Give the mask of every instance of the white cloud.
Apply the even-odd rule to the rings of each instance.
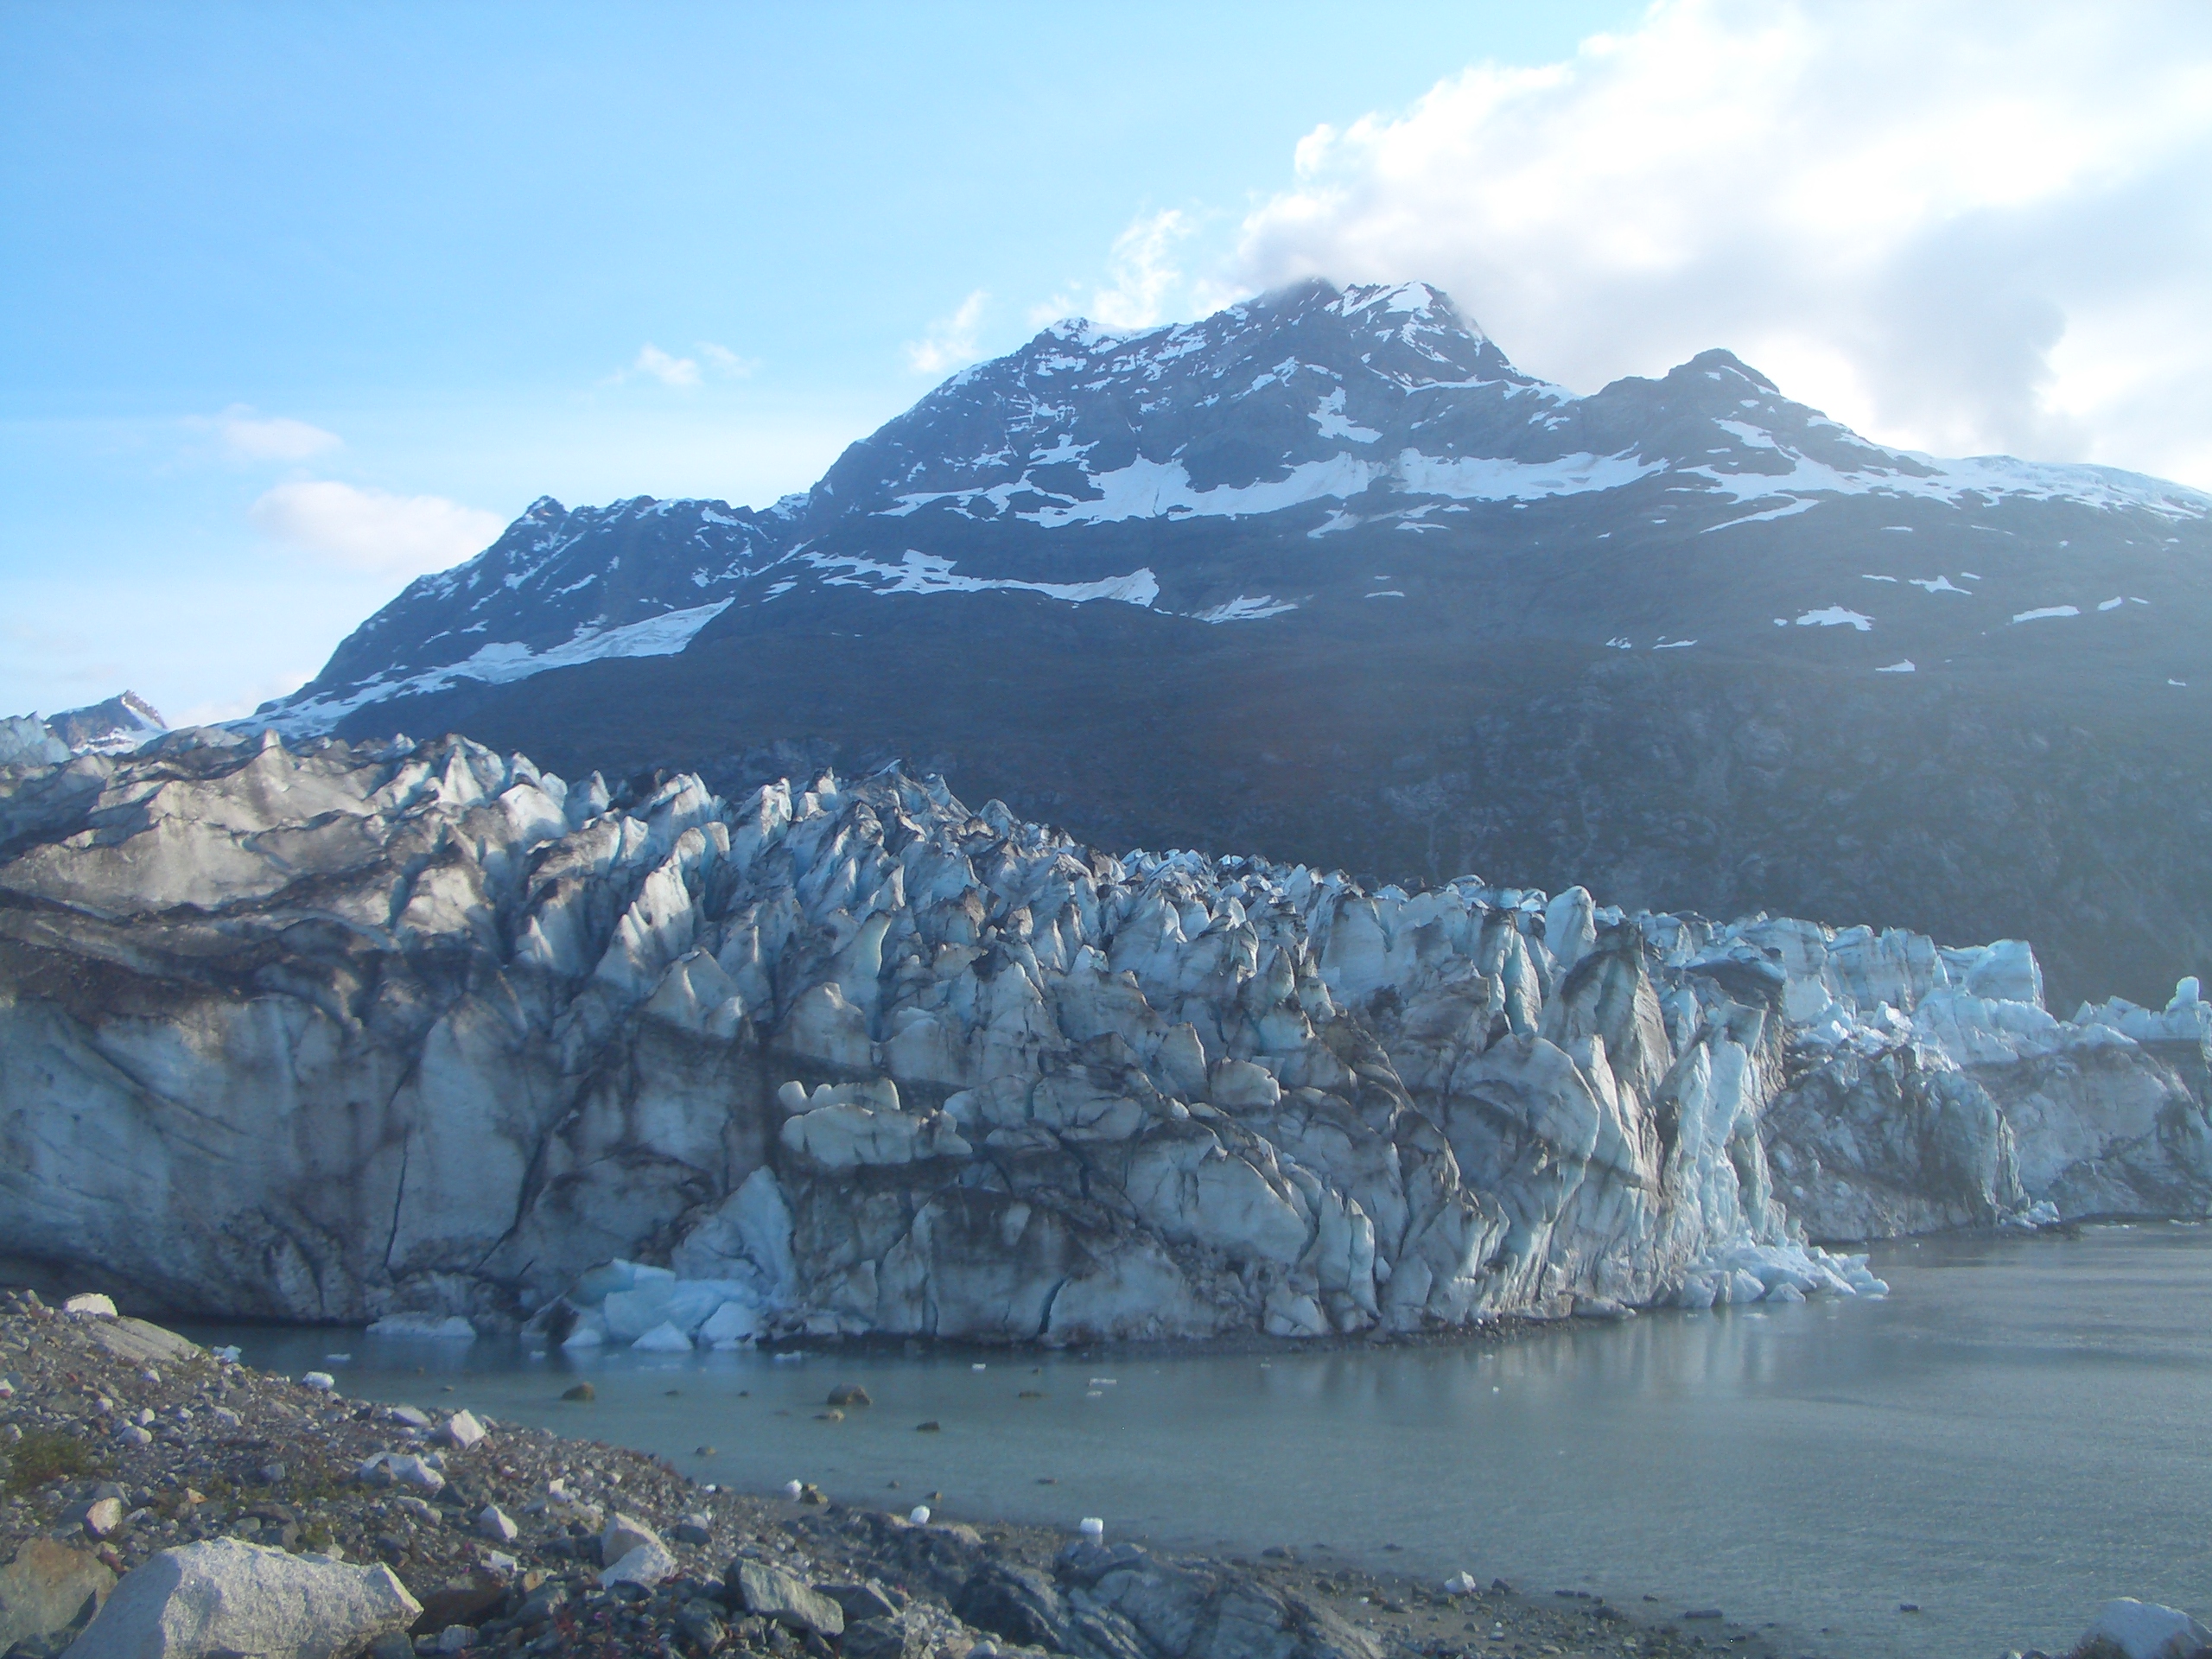
[[[723,346],[713,342],[701,341],[697,347],[701,354],[718,372],[732,378],[747,378],[760,367],[759,359],[744,358]]]
[[[2212,309],[2202,302],[2212,249],[2212,8],[2027,0],[2002,7],[1882,0],[1847,7],[1769,0],[1660,0],[1631,32],[1586,40],[1572,60],[1534,69],[1480,66],[1440,82],[1408,111],[1314,129],[1296,148],[1296,184],[1249,215],[1228,273],[1248,290],[1316,273],[1338,281],[1425,278],[1447,289],[1525,366],[1586,391],[1623,372],[1656,373],[1709,346],[1728,345],[1797,396],[1884,439],[1955,454],[1998,448],[2050,459],[2091,459],[2212,484]]]
[[[719,343],[701,340],[696,346],[698,356],[677,356],[647,341],[630,365],[609,377],[603,385],[618,385],[636,375],[648,376],[671,388],[688,389],[698,387],[705,378],[702,363],[720,376],[739,379],[751,375],[760,366],[757,359],[746,359]]]
[[[676,357],[647,342],[644,345],[631,366],[631,372],[648,375],[671,387],[693,387],[701,382],[700,366],[695,359]]]
[[[1064,293],[1031,311],[1032,321],[1040,325],[1077,312],[1109,330],[1141,331],[1160,321],[1166,314],[1166,297],[1181,287],[1184,274],[1171,256],[1174,246],[1192,234],[1197,226],[1183,210],[1170,209],[1138,216],[1116,237],[1108,257],[1111,285],[1095,289],[1088,302]]]
[[[329,480],[282,484],[264,494],[250,509],[251,522],[266,535],[346,569],[384,575],[411,576],[448,568],[488,546],[505,528],[499,516],[434,496],[400,496]]]
[[[932,322],[922,340],[906,343],[904,348],[910,367],[916,372],[935,374],[973,362],[978,354],[977,329],[989,295],[981,289],[970,292],[953,314]]]
[[[251,461],[301,461],[342,447],[342,441],[334,434],[298,420],[279,416],[258,417],[248,405],[238,404],[227,409],[213,424],[226,452],[234,459]]]

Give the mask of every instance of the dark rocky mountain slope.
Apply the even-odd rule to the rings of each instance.
[[[1626,901],[1730,915],[1752,907],[1916,928],[1947,938],[2032,938],[2060,999],[2114,988],[2148,998],[2212,956],[2212,497],[2109,468],[1936,459],[1867,443],[1722,351],[1580,398],[1523,373],[1430,288],[1335,289],[1317,282],[1129,339],[1062,323],[1007,357],[963,372],[843,455],[811,492],[758,513],[715,503],[637,500],[572,512],[543,499],[476,561],[416,583],[345,643],[317,680],[257,717],[289,734],[460,731],[567,768],[696,769],[728,793],[811,766],[865,770],[896,757],[1107,843],[1240,845],[1397,880],[1436,881],[1465,872],[1553,889],[1579,880]]]

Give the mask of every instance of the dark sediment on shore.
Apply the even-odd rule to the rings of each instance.
[[[886,1493],[891,1509],[717,1491],[644,1453],[467,1415],[465,1398],[442,1391],[425,1410],[349,1401],[333,1391],[232,1363],[142,1321],[58,1312],[15,1292],[0,1312],[0,1457],[8,1464],[0,1513],[0,1561],[36,1541],[57,1541],[120,1578],[167,1548],[226,1537],[304,1555],[389,1566],[424,1610],[410,1635],[371,1649],[384,1659],[410,1650],[570,1655],[753,1653],[848,1659],[963,1659],[1060,1652],[1079,1659],[1413,1659],[1466,1655],[1775,1656],[1802,1650],[1786,1633],[1528,1586],[1446,1587],[1342,1565],[1325,1552],[1272,1549],[1253,1558],[1169,1554],[1044,1529],[911,1515],[930,1493]],[[620,1517],[643,1528],[666,1553],[645,1560],[646,1583],[612,1581],[602,1544],[628,1549]],[[60,1652],[71,1631],[10,1635],[14,1659]],[[775,1585],[819,1594],[779,1606]]]

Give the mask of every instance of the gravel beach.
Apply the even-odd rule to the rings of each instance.
[[[365,1631],[338,1651],[568,1654],[840,1654],[852,1659],[963,1659],[1058,1652],[1084,1659],[1439,1659],[1450,1656],[1796,1654],[1796,1636],[1731,1624],[1716,1610],[1613,1606],[1597,1598],[1528,1586],[1415,1583],[1285,1548],[1246,1559],[1169,1555],[1103,1537],[931,1516],[926,1492],[887,1493],[884,1510],[830,1501],[809,1487],[794,1495],[719,1491],[645,1454],[478,1417],[449,1391],[413,1407],[349,1401],[317,1374],[288,1379],[235,1363],[144,1321],[47,1307],[30,1292],[0,1293],[1,1454],[0,1656],[31,1659],[65,1651],[112,1584],[170,1552],[171,1563],[230,1540],[336,1573],[386,1566],[420,1610],[402,1630]],[[67,1615],[56,1629],[18,1629],[40,1604]]]

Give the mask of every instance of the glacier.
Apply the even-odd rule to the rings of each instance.
[[[1418,893],[1254,857],[1103,850],[897,771],[718,798],[695,775],[573,782],[465,740],[289,742],[194,728],[122,753],[0,772],[0,1255],[184,1311],[283,1319],[537,1326],[576,1345],[896,1335],[1014,1342],[1446,1331],[1500,1317],[1616,1317],[1641,1307],[1878,1293],[1879,1282],[1840,1243],[1933,1230],[2212,1211],[2212,1008],[2188,980],[2160,1009],[2113,1001],[2054,1016],[2025,943],[1947,949],[1920,935],[1755,915],[1725,924],[1463,879]]]

